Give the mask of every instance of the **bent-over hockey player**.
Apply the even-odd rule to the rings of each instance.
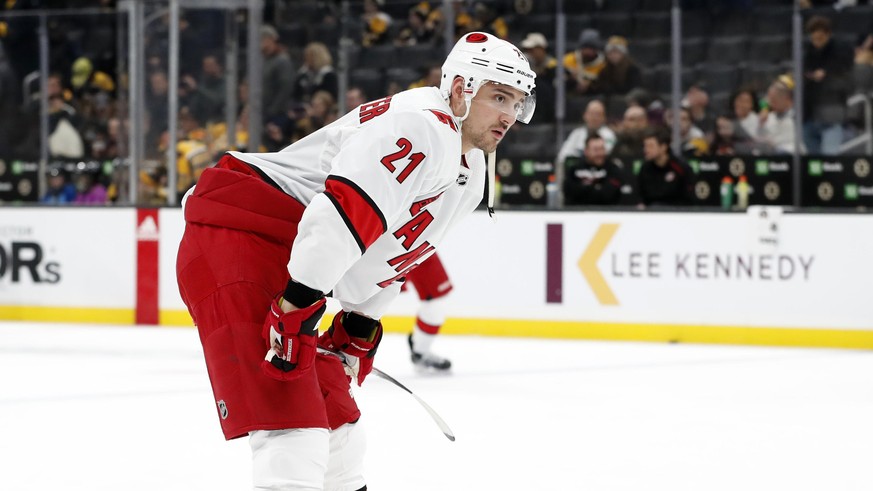
[[[515,121],[528,122],[533,114],[535,77],[525,57],[514,46],[487,33],[470,33],[461,38],[443,63],[441,87],[413,89],[363,105],[316,132],[276,153],[229,153],[203,175],[186,197],[184,212],[186,224],[177,259],[177,276],[181,295],[198,328],[224,438],[250,437],[255,489],[365,491],[363,468],[364,438],[350,384],[361,384],[370,372],[382,336],[381,315],[400,290],[403,277],[433,253],[448,229],[480,204],[486,184],[486,163],[483,152],[492,152]],[[329,294],[343,307],[333,318],[328,330],[318,337],[318,326]]]

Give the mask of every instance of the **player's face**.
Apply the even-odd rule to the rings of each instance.
[[[505,85],[493,83],[485,83],[478,91],[472,102],[469,114],[463,125],[464,136],[471,142],[473,146],[487,152],[494,151],[509,129],[516,121],[517,115],[524,104],[525,95],[520,91]]]

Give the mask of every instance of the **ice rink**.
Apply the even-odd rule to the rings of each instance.
[[[454,374],[443,377],[417,375],[410,365],[404,337],[387,334],[375,365],[402,381],[440,413],[458,436],[450,443],[411,396],[374,376],[355,392],[369,435],[367,470],[370,491],[525,490],[743,491],[756,490],[873,490],[873,352],[814,349],[788,349],[460,337],[442,337],[436,350],[454,359]],[[0,490],[250,490],[249,450],[247,440],[223,441],[196,334],[194,329],[0,323]]]

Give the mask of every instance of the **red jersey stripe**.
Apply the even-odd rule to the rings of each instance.
[[[386,220],[374,201],[358,186],[348,179],[338,176],[330,175],[325,182],[325,194],[334,205],[355,239],[362,253],[381,235],[387,230]]]

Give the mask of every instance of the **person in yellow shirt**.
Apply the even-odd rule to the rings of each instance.
[[[384,5],[384,0],[364,0],[364,11],[362,18],[364,25],[364,30],[362,40],[362,46],[367,47],[373,46],[385,43],[388,39],[389,30],[393,20],[389,15],[381,11],[381,7]]]
[[[565,55],[563,59],[563,65],[568,74],[568,88],[579,94],[584,94],[590,91],[594,82],[598,79],[599,75],[606,66],[606,60],[602,50],[602,43],[599,32],[595,29],[584,29],[580,35],[577,49]]]

